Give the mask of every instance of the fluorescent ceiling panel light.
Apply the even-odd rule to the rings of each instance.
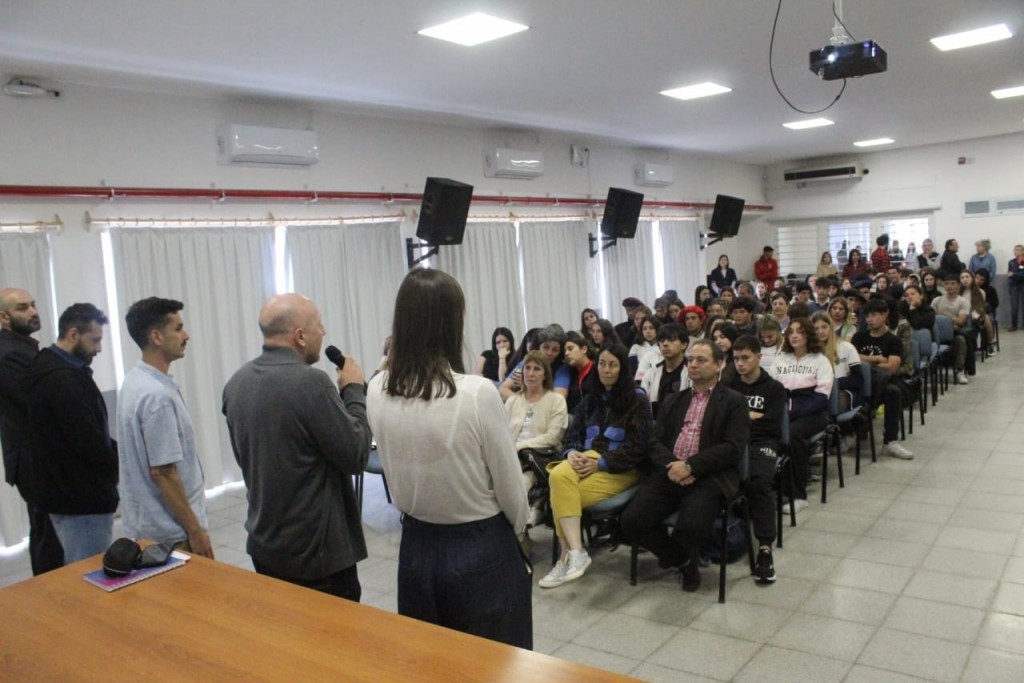
[[[690,100],[720,94],[731,92],[731,88],[719,85],[712,82],[706,82],[698,84],[661,91],[660,94],[682,100]]]
[[[1017,86],[1014,87],[996,90],[991,91],[992,96],[998,99],[1002,99],[1021,96],[1024,95],[1024,86]]]
[[[860,147],[867,147],[890,144],[895,143],[894,139],[886,137],[873,139],[854,142],[853,145]]]
[[[933,38],[930,40],[939,50],[946,51],[964,48],[993,42],[1009,38],[1013,35],[1005,24],[999,24],[987,27]]]
[[[528,29],[528,26],[502,19],[478,12],[438,25],[421,30],[418,34],[468,46],[473,46],[514,34]]]
[[[793,130],[798,130],[833,125],[834,121],[824,118],[816,118],[807,120],[784,123],[783,126]]]

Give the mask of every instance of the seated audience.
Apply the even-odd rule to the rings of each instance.
[[[769,313],[762,316],[758,324],[758,339],[761,345],[761,367],[766,370],[770,370],[774,362],[775,357],[781,349],[782,343],[782,328],[777,319]]]
[[[499,384],[505,380],[508,372],[508,361],[515,355],[514,338],[510,330],[504,327],[498,327],[493,331],[491,348],[483,351],[478,358],[474,372],[494,382]]]
[[[789,322],[789,308],[790,304],[789,299],[783,292],[776,292],[771,297],[770,302],[771,312],[774,317],[783,328],[787,327]]]
[[[712,330],[711,338],[714,343],[723,353],[724,357],[723,362],[723,366],[720,380],[727,385],[735,378],[736,370],[733,362],[732,345],[740,335],[735,325],[728,321],[724,321]]]
[[[658,345],[657,336],[662,324],[659,318],[652,315],[644,319],[640,327],[640,332],[636,341],[630,349],[629,355],[630,359],[630,366],[633,371],[634,379],[638,381],[643,378],[640,369],[644,357],[652,352],[657,352]]]
[[[600,318],[590,326],[590,337],[594,346],[599,348],[607,344],[622,344],[611,322],[606,319]]]
[[[960,294],[960,284],[958,274],[947,274],[944,281],[945,294],[934,299],[931,303],[936,315],[944,315],[952,319],[954,328],[953,350],[954,354],[954,384],[968,384],[967,375],[974,375],[974,355],[969,340],[971,316],[971,303]]]
[[[662,568],[680,567],[684,591],[695,592],[700,586],[699,551],[701,543],[712,534],[713,521],[721,508],[723,496],[736,496],[741,482],[737,465],[749,441],[749,420],[747,403],[743,396],[718,382],[724,358],[720,349],[706,339],[691,343],[687,351],[687,371],[693,387],[668,398],[657,419],[649,457],[654,469],[654,475],[647,478],[636,496],[622,513],[620,525],[623,536],[655,554]],[[679,514],[670,536],[662,521],[673,511]]]
[[[571,371],[563,361],[564,346],[566,335],[562,327],[557,324],[552,324],[540,330],[537,334],[537,348],[545,355],[552,367],[554,391],[563,397],[567,397],[571,382]],[[512,394],[522,389],[522,361],[513,367],[513,369],[499,387],[499,392],[503,401],[507,400]]]
[[[600,350],[597,364],[598,382],[588,382],[587,392],[574,413],[574,419],[566,438],[566,459],[551,467],[549,480],[551,507],[560,546],[560,558],[553,568],[539,583],[540,588],[554,588],[581,577],[592,562],[583,545],[581,522],[582,510],[635,485],[639,477],[637,467],[646,460],[652,422],[650,405],[645,394],[635,387],[628,373],[628,353],[624,346],[613,344]]]
[[[662,326],[658,333],[658,356],[652,353],[645,357],[645,365],[637,371],[641,374],[640,385],[649,398],[654,416],[656,417],[661,403],[667,397],[688,387],[688,378],[685,371],[685,352],[689,344],[689,338],[684,328],[674,322]]]
[[[849,342],[837,338],[829,315],[822,310],[810,317],[814,332],[822,346],[822,352],[833,366],[834,375],[840,391],[840,411],[843,412],[861,404],[862,376],[859,368],[852,370],[861,364],[857,349]]]
[[[857,330],[856,322],[856,318],[852,317],[849,304],[846,298],[842,297],[836,297],[829,303],[828,312],[834,331],[836,337],[844,341],[850,341]]]
[[[688,306],[682,309],[676,320],[680,324],[685,328],[688,338],[692,341],[704,338],[704,326],[707,316],[703,308],[699,306]]]
[[[593,369],[593,349],[579,332],[571,331],[566,334],[564,357],[565,364],[569,367],[572,376],[566,401],[570,413],[577,406],[582,398],[584,383],[590,375]]]
[[[746,296],[740,296],[735,300],[732,310],[732,321],[736,326],[740,336],[747,335],[756,336],[757,332],[757,320],[755,314],[755,303],[753,299]]]
[[[621,341],[623,345],[629,348],[634,342],[636,334],[637,326],[635,319],[638,313],[642,309],[646,309],[642,301],[634,297],[627,297],[622,301],[622,305],[626,312],[627,316],[627,320],[614,326],[615,333]]]

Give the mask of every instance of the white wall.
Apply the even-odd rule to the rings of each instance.
[[[712,202],[718,192],[747,198],[748,203],[764,204],[761,167],[663,152],[641,151],[554,134],[496,131],[274,105],[69,86],[59,99],[28,100],[0,97],[0,149],[4,150],[0,184],[273,189],[300,190],[421,192],[426,176],[446,176],[474,184],[476,193],[603,198],[609,186],[633,187],[633,162],[643,160],[672,165],[676,183],[667,189],[641,188],[650,200]],[[76,301],[92,301],[102,308],[106,298],[98,233],[85,231],[84,215],[87,210],[97,217],[264,217],[269,213],[284,217],[313,217],[392,212],[394,208],[324,203],[223,203],[115,201],[38,201],[0,202],[0,222],[34,221],[60,214],[66,228],[53,240],[58,310]],[[247,168],[218,166],[214,130],[223,122],[296,128],[312,127],[320,134],[321,162],[310,168]],[[530,181],[488,179],[482,175],[482,155],[485,147],[500,145],[544,151],[547,170],[544,177]],[[756,251],[737,239],[712,247],[711,254],[736,250],[735,262],[751,262],[761,246],[758,238]],[[100,388],[114,388],[112,353],[98,356],[95,367]],[[591,150],[587,169],[569,164],[569,143],[582,144]],[[508,213],[508,208],[482,204],[473,213]],[[764,223],[762,216],[750,215],[742,230]],[[516,207],[511,210],[524,215],[530,211]]]
[[[956,238],[961,246],[960,256],[965,263],[974,251],[974,241],[984,238],[991,239],[993,252],[1002,269],[1012,255],[1012,246],[1023,241],[1024,214],[978,217],[961,217],[963,201],[988,198],[1024,197],[1024,133],[909,149],[886,151],[816,161],[813,165],[857,159],[871,172],[861,180],[811,184],[799,189],[783,184],[782,171],[801,164],[786,164],[769,168],[767,180],[767,196],[774,209],[770,217],[773,222],[838,217],[879,216],[933,209],[933,238],[939,251],[946,239]],[[967,164],[958,165],[958,157],[966,157]]]

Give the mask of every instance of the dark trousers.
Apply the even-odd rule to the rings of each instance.
[[[870,368],[872,391],[872,407],[873,411],[880,405],[884,405],[884,425],[883,444],[898,440],[900,419],[903,406],[902,401],[903,395],[898,383],[898,377],[887,371],[873,366]]]
[[[270,569],[263,564],[253,559],[254,570],[259,574],[267,576],[300,586],[346,599],[355,602],[359,602],[361,595],[361,588],[358,577],[356,564],[323,578],[311,580],[301,579],[282,575]]]
[[[824,430],[829,424],[829,417],[825,412],[790,420],[790,456],[793,469],[796,490],[791,493],[795,498],[807,500],[806,486],[809,480],[810,468],[810,447],[807,441],[810,437]],[[783,483],[788,487],[788,482]]]
[[[721,510],[723,495],[716,483],[710,478],[697,479],[693,484],[682,486],[671,481],[664,469],[645,481],[636,495],[621,514],[620,529],[627,540],[634,542],[656,555],[663,566],[681,566],[691,555],[699,550],[702,541],[711,535],[713,522]],[[677,522],[670,536],[663,522],[672,512],[678,512]]]
[[[44,573],[64,566],[64,551],[48,513],[41,510],[27,499],[19,486],[19,492],[27,503],[29,523],[29,554],[33,575],[37,576]]]
[[[1024,285],[1016,285],[1010,284],[1009,289],[1011,308],[1011,326],[1017,328],[1020,320],[1024,319],[1021,316],[1021,311],[1024,310]]]
[[[398,576],[398,614],[525,649],[533,649],[531,566],[523,555],[511,525],[502,513],[487,519],[469,523],[445,525],[428,523],[403,514]]]
[[[751,444],[749,448],[750,457],[749,468],[749,480],[743,484],[749,506],[754,534],[760,545],[772,546],[776,537],[776,496],[774,486],[778,464],[776,451],[770,446],[759,446]]]

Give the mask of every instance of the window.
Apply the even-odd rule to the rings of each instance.
[[[787,277],[791,274],[798,275],[801,279],[808,274],[814,274],[820,258],[821,251],[818,247],[818,229],[817,225],[810,224],[790,227],[781,226],[777,228],[776,249],[777,258],[779,262],[779,272],[781,277]]]
[[[929,237],[929,219],[925,217],[914,217],[912,218],[886,220],[882,222],[881,231],[890,235],[890,252],[894,263],[899,263],[898,256],[902,258],[908,268],[917,269],[916,255],[920,253],[920,244]]]
[[[841,269],[847,264],[849,251],[857,248],[865,259],[869,256],[872,249],[873,241],[871,237],[871,223],[867,221],[857,222],[828,224],[828,244],[827,248],[832,254],[837,268]]]

